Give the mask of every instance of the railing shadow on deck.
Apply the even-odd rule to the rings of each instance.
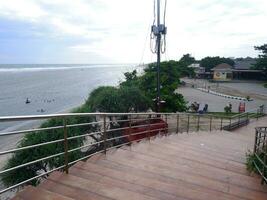
[[[54,167],[45,164],[46,169],[35,169],[39,172],[32,177],[24,179],[0,191],[0,194],[4,193],[13,189],[17,189],[25,185],[30,184],[34,181],[35,183],[47,177],[51,173],[57,170],[61,170],[67,173],[70,166],[80,161],[85,160],[99,153],[106,153],[109,149],[118,148],[124,145],[130,145],[135,142],[143,140],[149,140],[153,137],[158,136],[164,136],[171,133],[185,133],[202,131],[223,130],[230,130],[231,127],[241,126],[248,123],[250,119],[264,115],[263,106],[255,110],[230,117],[209,115],[210,114],[176,113],[82,113],[60,114],[46,115],[24,116],[0,117],[0,122],[39,120],[54,121],[56,125],[49,125],[49,123],[45,123],[46,125],[39,128],[34,128],[30,129],[5,132],[0,132],[0,138],[20,134],[24,135],[28,134],[43,135],[48,135],[45,139],[30,145],[19,145],[18,147],[1,151],[0,156],[5,156],[9,155],[9,158],[20,152],[26,151],[30,154],[46,146],[56,145],[60,150],[47,155],[23,162],[9,168],[0,169],[0,178],[5,175],[16,170],[20,170],[36,164],[56,159],[57,163]],[[246,123],[242,123],[245,118]]]

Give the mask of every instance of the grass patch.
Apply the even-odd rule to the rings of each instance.
[[[219,117],[225,117],[225,118],[234,116],[235,115],[239,114],[240,113],[233,112],[229,113],[221,112],[209,112],[206,114],[214,115],[212,116]]]
[[[255,168],[255,164],[260,168],[258,169],[262,169],[263,168],[263,164],[258,160],[256,156],[253,152],[249,151],[250,152],[246,153],[246,167],[249,172],[253,172],[259,174],[259,173],[256,167]],[[262,153],[258,154],[259,157],[262,161],[264,157],[264,155],[263,151]],[[267,164],[266,162],[265,164]]]
[[[267,88],[267,82],[262,85],[266,88]]]

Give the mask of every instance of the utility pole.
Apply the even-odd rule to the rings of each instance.
[[[160,94],[160,66],[161,58],[162,44],[161,46],[162,35],[166,35],[167,29],[164,24],[161,24],[160,5],[160,0],[157,0],[157,22],[156,26],[154,23],[152,26],[151,31],[154,35],[156,38],[156,42],[155,53],[157,53],[157,96],[155,100],[156,106],[156,112],[160,112],[161,101]],[[165,19],[164,18],[164,22],[165,24]],[[165,16],[165,13],[164,14]]]

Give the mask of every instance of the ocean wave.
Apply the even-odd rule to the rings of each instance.
[[[24,72],[45,71],[62,70],[72,70],[76,69],[80,70],[84,69],[101,68],[119,67],[123,67],[120,65],[95,65],[93,66],[74,66],[62,67],[64,66],[57,67],[59,66],[51,67],[9,67],[0,67],[0,72]]]

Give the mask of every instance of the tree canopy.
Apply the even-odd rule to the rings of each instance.
[[[226,58],[217,56],[215,57],[206,57],[202,59],[201,58],[200,65],[200,66],[205,68],[206,71],[212,71],[210,70],[220,64],[225,63],[231,65],[229,66],[234,66],[235,62],[232,59],[228,58]]]
[[[142,91],[137,87],[133,85],[128,85],[126,84],[122,86],[117,88],[118,87],[108,86],[102,86],[94,90],[90,95],[90,96],[86,102],[86,105],[94,112],[98,111],[99,112],[114,112],[119,113],[117,112],[125,113],[133,110],[136,112],[142,112],[147,110],[150,106],[149,100],[148,99]],[[130,81],[134,81],[131,78]]]
[[[254,69],[263,70],[266,74],[267,72],[267,44],[265,44],[261,46],[255,46],[255,50],[257,50],[261,52],[261,54],[259,54],[258,59],[257,57],[256,63],[253,67]]]

